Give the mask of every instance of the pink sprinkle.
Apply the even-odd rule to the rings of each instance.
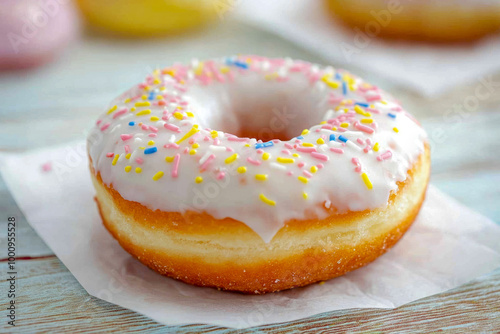
[[[206,136],[202,139],[205,141],[209,141],[210,139],[210,137],[208,136]]]
[[[289,155],[292,153],[288,150],[282,150],[281,152],[284,154]]]
[[[149,128],[151,131],[156,133],[157,131],[158,133],[158,128],[155,127],[150,125]]]
[[[175,143],[167,143],[169,144],[165,144],[164,147],[165,148],[173,148],[178,149],[179,147],[179,145]]]
[[[366,96],[366,97],[367,102],[378,101],[376,100],[381,100],[381,96],[378,94],[376,95]]]
[[[397,112],[399,112],[403,110],[401,106],[397,106],[390,109]]]
[[[343,99],[342,97],[335,97],[333,96],[329,98],[328,102],[331,104],[336,104],[340,103]]]
[[[312,175],[309,171],[305,170],[303,170],[303,174],[309,178],[313,176]]]
[[[180,104],[182,106],[186,106],[190,103],[187,101],[181,101]]]
[[[330,151],[334,152],[335,153],[342,154],[344,153],[343,149],[337,148],[332,147],[331,149],[330,147]]]
[[[48,172],[52,170],[52,164],[50,161],[45,163],[41,165],[43,172]]]
[[[226,151],[231,152],[235,152],[233,151],[235,150],[230,147],[226,147]]]
[[[325,124],[321,126],[322,129],[326,129],[330,130],[331,129],[331,125]]]
[[[316,148],[312,147],[308,147],[298,146],[296,148],[297,151],[307,153],[316,152]]]
[[[359,173],[360,171],[361,173],[361,165],[359,161],[359,159],[354,157],[351,161],[352,161],[352,163],[356,166],[355,171]]]
[[[255,160],[250,157],[249,158],[248,156],[247,161],[250,163],[254,165],[258,166],[262,163],[259,161]]]
[[[104,131],[109,128],[110,124],[111,123],[107,123],[103,125],[100,130],[103,131]]]
[[[219,138],[217,136],[214,140],[214,145],[218,146],[218,144],[219,146],[221,142]]]
[[[149,126],[145,124],[142,124],[141,128],[143,129],[141,130],[148,130],[149,128]]]
[[[296,165],[300,168],[302,168],[305,164],[305,163],[301,161],[302,162],[300,162]]]
[[[165,123],[164,126],[167,129],[178,133],[182,131],[175,125],[169,123]]]
[[[184,155],[185,154],[189,153],[189,149],[187,146],[183,151]]]
[[[106,155],[106,157],[111,158],[115,155],[114,154],[113,152],[108,152]]]
[[[292,145],[289,143],[284,143],[284,146],[288,149],[293,149],[294,148],[293,145]]]
[[[320,160],[324,161],[328,161],[329,159],[327,155],[316,152],[312,152],[311,155],[313,157]]]
[[[143,159],[139,157],[139,159],[138,157],[135,161],[139,164],[142,164],[143,163]]]
[[[377,157],[377,160],[380,161],[388,159],[392,157],[392,152],[389,150],[385,152]]]
[[[190,138],[188,142],[191,146],[194,142],[194,138],[191,138],[191,140]]]
[[[200,167],[201,172],[205,171],[208,166],[213,159],[215,159],[216,156],[213,154],[211,154]]]
[[[124,134],[120,135],[120,136],[123,142],[124,141],[131,139],[134,136],[131,134]]]
[[[363,140],[361,138],[357,138],[357,142],[362,145],[364,144]]]
[[[293,176],[293,172],[292,171],[288,171],[286,174],[289,176]]]
[[[103,121],[101,120],[97,120],[96,123],[96,125],[98,125]]]
[[[219,180],[224,179],[225,175],[226,174],[222,171],[220,172],[219,173],[216,178]]]
[[[157,134],[155,133],[151,133],[147,135],[150,137],[154,137],[152,138],[157,137]]]
[[[246,142],[250,139],[246,138],[241,138],[234,136],[228,136],[228,141],[241,142]]]
[[[364,125],[358,122],[355,122],[354,125],[357,129],[370,134],[374,132],[374,129],[370,127]]]
[[[126,113],[128,110],[127,108],[123,108],[113,114],[113,119],[114,119]]]
[[[346,129],[341,127],[336,130],[339,132],[345,132],[349,130]]]
[[[130,149],[129,145],[124,145],[125,154],[126,153],[130,153]]]
[[[172,177],[176,178],[178,175],[178,171],[180,159],[180,154],[176,154],[174,158],[173,165],[172,173]]]
[[[258,149],[255,151],[259,154],[262,154],[264,151],[262,149]]]
[[[380,111],[376,109],[372,108],[365,108],[366,111],[377,114],[380,114]]]
[[[362,150],[366,153],[367,153],[371,150],[371,146],[369,145],[368,145]]]
[[[318,167],[318,169],[322,169],[324,166],[324,165],[320,163],[320,164],[315,165]]]

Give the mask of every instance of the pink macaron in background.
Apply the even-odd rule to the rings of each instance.
[[[77,37],[79,32],[79,22],[78,15],[71,0],[0,0],[0,70],[7,70],[37,67],[55,59],[69,42]]]

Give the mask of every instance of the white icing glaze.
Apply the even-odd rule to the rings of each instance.
[[[345,71],[287,59],[271,59],[255,56],[240,56],[203,62],[195,60],[189,66],[179,65],[156,71],[141,84],[122,94],[98,120],[88,139],[89,154],[104,183],[112,186],[127,200],[138,202],[153,210],[172,212],[194,211],[207,213],[218,219],[229,217],[245,223],[268,242],[289,219],[324,218],[331,214],[325,207],[334,208],[340,212],[373,209],[387,205],[390,193],[397,188],[397,182],[405,180],[409,169],[423,151],[426,138],[425,132],[401,106],[384,92]],[[256,139],[241,138],[234,135],[245,132],[264,136],[277,135],[293,138],[287,141],[273,140],[272,145]],[[304,127],[309,130],[300,137]]]

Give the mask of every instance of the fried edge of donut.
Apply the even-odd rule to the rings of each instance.
[[[424,200],[430,173],[430,150],[427,144],[425,150],[409,171],[407,179],[398,184],[398,190],[391,194],[387,207],[370,211],[350,212],[341,215],[334,213],[325,219],[295,220],[287,222],[270,243],[265,243],[256,233],[243,223],[229,218],[218,220],[205,213],[188,212],[184,215],[172,212],[153,211],[138,203],[126,200],[111,186],[103,184],[100,174],[96,175],[90,160],[91,175],[97,194],[95,199],[104,225],[124,249],[144,264],[161,274],[195,285],[254,294],[273,292],[302,286],[340,276],[371,262],[384,253],[400,239],[415,219]],[[362,238],[359,231],[365,231],[367,226],[371,236]]]

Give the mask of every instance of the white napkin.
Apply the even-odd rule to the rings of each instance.
[[[356,33],[353,29],[346,29],[335,21],[325,9],[324,1],[296,0],[254,0],[250,1],[239,1],[235,11],[238,19],[275,33],[308,49],[322,56],[334,66],[347,67],[353,66],[374,73],[415,90],[426,97],[435,96],[449,89],[479,78],[500,68],[500,36],[494,36],[471,45],[432,45],[420,43],[385,41],[375,38],[355,41]]]
[[[143,314],[165,325],[194,324],[208,324],[239,328],[294,320],[329,311],[351,308],[392,308],[457,286],[500,266],[500,227],[488,219],[455,202],[431,186],[421,213],[407,234],[394,248],[371,264],[344,276],[319,284],[268,295],[252,296],[191,286],[160,275],[150,270],[126,253],[103,227],[93,199],[94,191],[90,181],[84,142],[18,154],[0,154],[0,171],[10,191],[31,225],[89,293],[94,296]]]

